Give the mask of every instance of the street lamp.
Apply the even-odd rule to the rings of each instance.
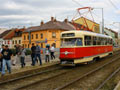
[[[104,34],[104,13],[103,8],[92,8],[95,9],[101,9],[102,11],[102,31],[101,29],[102,32],[100,33]]]

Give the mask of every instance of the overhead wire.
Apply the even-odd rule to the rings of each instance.
[[[115,9],[119,10],[119,8],[110,0],[108,0]]]
[[[74,2],[78,5],[80,5],[81,7],[85,7],[84,6],[80,4],[80,3],[75,0],[71,0]],[[115,7],[113,8],[119,9],[115,6],[117,5],[113,5],[115,4],[110,0],[108,1]],[[93,12],[92,12],[96,17],[100,18],[100,16],[99,16]],[[114,27],[118,28],[120,28],[112,24],[108,24],[111,25]],[[111,21],[105,18],[104,18],[107,22],[111,22]],[[99,21],[100,21],[100,20],[99,19]]]

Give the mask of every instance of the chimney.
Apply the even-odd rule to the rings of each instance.
[[[68,19],[65,19],[64,22],[67,23],[68,23]]]
[[[51,17],[51,21],[54,21],[54,17]]]
[[[54,18],[54,22],[57,22],[56,18],[55,20]]]
[[[24,29],[27,27],[23,26],[23,30]]]
[[[44,23],[42,19],[40,26],[41,25],[45,24]]]

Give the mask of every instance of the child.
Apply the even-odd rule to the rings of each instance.
[[[48,48],[46,48],[45,53],[45,62],[49,62],[49,58],[50,52]]]

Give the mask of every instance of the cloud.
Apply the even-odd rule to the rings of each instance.
[[[119,21],[120,20],[119,18],[120,10],[116,10],[111,4],[108,0],[0,0],[0,26],[4,25],[9,26],[16,26],[21,25],[21,26],[25,25],[30,26],[30,22],[31,23],[34,25],[39,25],[41,20],[48,21],[49,21],[51,16],[55,16],[57,19],[62,21],[63,20],[66,18],[69,18],[71,20],[76,12],[76,9],[81,7],[84,6],[84,7],[88,6],[98,8],[104,8],[104,13],[105,23],[106,23],[118,20],[116,21]],[[94,17],[96,22],[97,21],[99,24],[101,21],[101,17],[102,13],[100,9],[97,9],[92,11]],[[117,5],[118,8],[120,8],[119,4],[120,2],[119,0],[114,0],[114,4]]]

